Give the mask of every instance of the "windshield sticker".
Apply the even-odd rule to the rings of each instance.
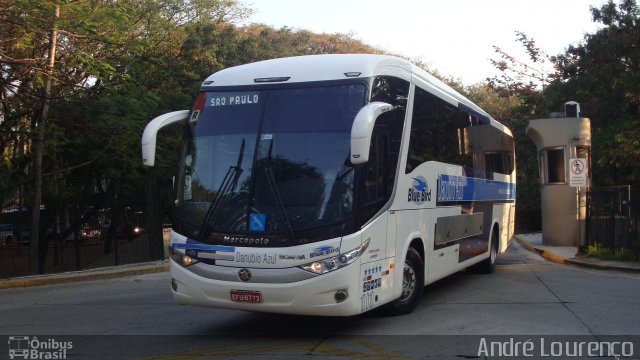
[[[250,231],[259,232],[263,232],[265,231],[266,219],[266,215],[264,214],[257,214],[254,213],[250,214],[250,220],[249,229]]]
[[[191,200],[192,198],[192,179],[191,175],[185,175],[184,189],[184,193],[183,196],[184,200]]]
[[[209,94],[210,97],[206,103],[210,107],[234,106],[243,105],[254,105],[259,103],[260,97],[258,93],[243,93],[241,94]]]
[[[189,120],[190,123],[192,124],[196,122],[197,122],[198,118],[199,118],[200,112],[199,110],[193,110],[192,114]]]

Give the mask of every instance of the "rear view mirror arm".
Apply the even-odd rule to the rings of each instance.
[[[184,121],[188,118],[189,110],[182,110],[164,114],[155,118],[147,124],[144,131],[141,139],[143,164],[150,167],[154,166],[155,162],[156,144],[157,134],[161,128],[177,122]]]
[[[382,114],[395,108],[391,105],[383,102],[372,102],[363,107],[356,116],[351,131],[351,146],[350,159],[352,164],[356,165],[368,162],[369,156],[369,150],[371,142],[371,137],[377,118]]]

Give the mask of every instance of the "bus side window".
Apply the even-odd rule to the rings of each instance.
[[[364,180],[362,184],[361,200],[362,208],[360,213],[361,223],[364,223],[378,212],[386,202],[390,193],[388,189],[393,188],[387,184],[390,179],[389,171],[395,172],[395,169],[388,169],[388,133],[385,126],[375,125],[370,148],[369,160],[365,166],[364,171]]]
[[[505,153],[501,152],[485,152],[484,157],[485,155],[485,170],[489,172],[493,172],[497,173],[506,174],[507,164],[507,158]]]
[[[390,198],[393,191],[399,159],[406,110],[407,98],[409,90],[409,83],[402,79],[386,76],[379,76],[374,79],[372,86],[372,92],[370,101],[384,101],[394,106],[394,110],[386,112],[378,117],[373,131],[369,161],[365,166],[364,181],[360,184],[361,188],[359,199],[361,210],[359,215],[361,223],[365,223],[381,209]]]
[[[508,175],[513,172],[513,157],[511,153],[504,151],[497,151],[493,152],[485,152],[484,156],[484,160],[485,170],[488,172],[493,172]]]
[[[379,116],[376,122],[376,128],[381,127],[385,128],[384,132],[386,137],[385,165],[387,170],[386,193],[387,197],[392,193],[401,150],[401,143],[403,134],[407,103],[410,84],[406,80],[388,76],[380,76],[375,78],[373,83],[371,101],[384,101],[394,106],[394,110],[383,114]]]
[[[414,98],[413,113],[407,161],[405,173],[409,173],[424,162],[433,161],[438,161],[462,166],[473,167],[473,154],[466,151],[465,129],[472,126],[474,122],[478,122],[477,118],[473,117],[425,90],[416,87]]]
[[[363,203],[365,207],[386,199],[387,179],[385,162],[386,164],[387,137],[383,135],[380,127],[376,127],[373,134],[370,149],[370,159],[366,166],[365,174],[365,180],[363,196],[364,196]]]

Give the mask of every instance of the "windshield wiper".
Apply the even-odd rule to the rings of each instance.
[[[201,237],[205,237],[209,235],[211,226],[215,223],[216,218],[215,217],[217,211],[225,196],[236,189],[238,181],[243,170],[241,167],[245,149],[245,140],[243,137],[237,162],[235,166],[230,166],[216,194],[206,212],[199,233]]]
[[[265,175],[270,189],[275,199],[276,204],[280,212],[284,222],[288,230],[291,240],[295,242],[295,233],[290,221],[289,217],[276,181],[271,168],[272,151],[273,145],[273,141],[272,139],[269,146],[268,155],[268,165],[264,169]]]

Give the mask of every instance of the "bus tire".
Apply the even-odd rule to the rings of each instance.
[[[399,298],[386,305],[386,311],[392,315],[400,315],[407,314],[413,311],[420,301],[424,288],[424,264],[418,252],[412,246],[407,252],[403,269],[403,274],[402,293]]]
[[[476,273],[489,274],[494,272],[497,257],[498,249],[499,236],[497,227],[493,228],[490,244],[490,254],[488,258],[475,265],[470,268],[471,271]]]

